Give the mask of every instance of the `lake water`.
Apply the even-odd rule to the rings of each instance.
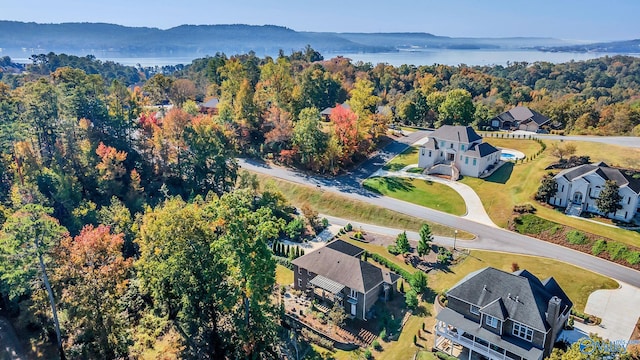
[[[327,59],[337,56],[349,57],[353,62],[362,61],[374,64],[381,63],[387,63],[394,66],[399,66],[403,64],[410,64],[418,66],[425,65],[441,64],[454,66],[464,64],[471,66],[480,65],[505,65],[509,62],[520,62],[525,61],[531,63],[538,61],[544,61],[556,63],[585,60],[606,56],[613,56],[618,54],[606,53],[579,53],[557,52],[545,52],[533,50],[459,50],[436,49],[432,50],[406,51],[383,53],[324,53],[323,56]],[[101,61],[110,60],[126,65],[135,66],[139,64],[144,67],[151,66],[159,66],[183,64],[190,64],[193,59],[192,57],[98,57]],[[28,58],[12,57],[14,61],[26,63],[30,62]],[[626,54],[634,56],[640,56],[640,54]]]

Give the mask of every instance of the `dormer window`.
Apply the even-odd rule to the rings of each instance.
[[[494,317],[489,315],[485,315],[485,324],[493,328],[497,328],[498,326],[498,319]]]
[[[512,334],[520,338],[530,342],[532,341],[533,334],[533,330],[532,329],[514,322]]]
[[[477,315],[479,315],[479,309],[480,309],[479,307],[475,305],[471,305],[470,308],[470,313]]]

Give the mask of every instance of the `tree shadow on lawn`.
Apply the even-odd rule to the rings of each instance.
[[[484,180],[486,181],[496,183],[505,184],[509,179],[513,171],[514,163],[510,162],[507,162],[497,170],[491,175]]]
[[[408,192],[414,189],[416,187],[412,184],[411,179],[395,177],[381,177],[372,179],[373,181],[377,181],[381,188],[385,188],[391,192]],[[380,190],[371,186],[367,184],[363,184],[367,189],[380,194]]]

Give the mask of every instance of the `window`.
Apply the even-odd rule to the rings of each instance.
[[[498,319],[489,315],[485,315],[485,324],[493,328],[497,328],[498,324]]]
[[[465,164],[469,164],[468,163],[469,158],[467,157],[465,157]]]
[[[425,155],[425,150],[423,147],[421,150],[421,155]]]
[[[298,274],[301,275],[302,275],[302,268],[298,267]]]
[[[357,294],[356,290],[352,289],[350,291],[350,297],[355,298],[353,299],[357,299]]]
[[[601,188],[598,186],[596,186],[594,190],[593,196],[594,198],[598,198],[600,194]]]
[[[298,288],[300,288],[301,290],[302,286],[302,279],[298,279]]]
[[[474,159],[473,160],[473,166],[476,166],[476,161],[478,160]]]
[[[480,309],[479,307],[475,305],[471,305],[470,307],[470,311],[472,314],[479,315],[479,309]]]
[[[440,144],[441,147],[444,147],[445,146],[445,142],[443,141],[441,141]]]
[[[513,332],[512,330],[513,335],[528,341],[532,341],[533,334],[533,330],[525,326],[518,323],[514,323],[513,328]]]
[[[564,192],[564,185],[562,185],[561,193],[562,192]]]
[[[450,148],[453,148],[453,143],[451,143],[450,146]]]
[[[307,275],[310,276],[313,274],[308,270],[307,271]]]
[[[429,150],[428,156],[431,157],[432,156],[432,152],[430,151]]]
[[[629,196],[627,203],[628,204],[630,204],[631,196]]]
[[[461,144],[461,150],[464,151],[465,149],[465,145],[463,144]]]

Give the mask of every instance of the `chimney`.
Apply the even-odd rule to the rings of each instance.
[[[561,299],[555,296],[553,296],[549,301],[546,315],[546,319],[549,325],[553,328],[555,328],[556,324],[557,321],[560,314]]]

